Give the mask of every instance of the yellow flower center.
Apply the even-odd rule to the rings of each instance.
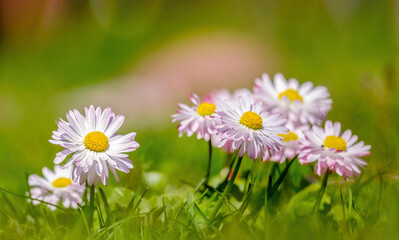
[[[324,141],[324,146],[328,148],[333,148],[339,151],[343,151],[346,150],[346,144],[345,139],[344,141],[341,137],[331,136],[327,136]]]
[[[287,142],[291,141],[295,141],[298,140],[298,135],[292,132],[288,131],[287,134],[278,134],[279,136],[284,137],[283,141]]]
[[[280,93],[279,95],[279,99],[282,99],[283,96],[285,96],[292,102],[296,100],[301,100],[299,101],[303,102],[303,99],[301,95],[295,90],[291,89],[287,89],[286,91]]]
[[[216,108],[215,104],[211,103],[204,102],[200,104],[197,109],[198,114],[202,116],[208,116],[215,112]]]
[[[96,131],[94,131],[89,133],[85,136],[84,143],[87,149],[97,152],[104,152],[108,147],[108,137],[104,134],[102,132]]]
[[[255,113],[251,111],[248,111],[244,113],[240,119],[240,123],[251,129],[258,130],[262,128],[263,122],[262,118],[256,113]]]
[[[68,178],[62,177],[61,177],[57,179],[52,182],[52,184],[54,187],[61,188],[67,187],[68,185],[72,184],[72,180]]]

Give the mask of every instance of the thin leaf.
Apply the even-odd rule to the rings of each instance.
[[[134,208],[133,207],[132,211],[135,211],[138,207],[145,195],[149,189],[148,186],[147,186],[142,194]]]
[[[100,205],[99,199],[97,195],[96,199],[97,203],[97,207],[96,208],[99,220],[100,225],[100,229],[101,228],[105,227],[105,223],[102,212]]]
[[[111,211],[105,194],[101,187],[98,188],[104,207],[105,211],[107,215],[106,225],[109,225],[110,220],[111,216]],[[99,203],[98,205],[100,206]]]
[[[33,200],[49,205],[53,206],[69,214],[70,215],[74,215],[73,213],[69,211],[64,208],[54,204],[38,199],[27,196],[16,194],[12,192],[1,187],[0,186],[0,190],[4,191],[5,192],[13,195],[17,197],[29,199]]]
[[[289,169],[293,162],[297,159],[298,155],[296,155],[287,165],[284,169],[283,171],[277,180],[273,185],[269,191],[268,189],[268,193],[267,195],[269,201],[273,196],[277,190],[280,185],[283,181],[288,172]]]
[[[90,235],[90,230],[86,216],[86,214],[84,214],[83,210],[80,206],[79,209],[79,210],[82,216],[85,226],[87,234]]]

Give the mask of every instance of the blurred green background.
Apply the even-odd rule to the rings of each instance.
[[[25,173],[40,173],[43,166],[52,167],[54,156],[61,148],[48,143],[59,117],[64,118],[68,109],[77,108],[82,112],[84,107],[92,103],[104,107],[111,106],[115,112],[127,116],[126,123],[119,133],[137,132],[137,140],[142,146],[130,156],[136,168],[130,175],[122,177],[122,184],[133,188],[140,179],[141,170],[162,172],[171,183],[180,184],[181,179],[195,183],[204,175],[206,161],[207,143],[191,138],[178,138],[175,124],[170,123],[170,115],[176,111],[178,102],[188,103],[188,96],[192,91],[202,94],[214,88],[252,87],[255,78],[266,72],[272,75],[280,71],[288,78],[295,77],[301,82],[308,81],[327,86],[334,102],[329,119],[342,122],[344,130],[349,128],[373,148],[365,174],[392,173],[396,180],[399,144],[398,119],[399,114],[398,77],[399,5],[397,1],[346,0],[262,1],[167,1],[163,0],[145,1],[111,0],[86,1],[76,0],[1,0],[0,12],[0,185],[20,194],[26,191]],[[222,162],[215,162],[213,174],[219,171]],[[221,152],[215,151],[219,159],[223,156]]]

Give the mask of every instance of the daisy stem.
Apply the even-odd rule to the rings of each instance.
[[[212,145],[211,140],[208,141],[209,151],[208,159],[207,172],[205,177],[205,181],[204,184],[207,185],[208,185],[210,174],[211,169],[212,155]]]
[[[348,190],[349,199],[348,200],[348,215],[347,222],[349,229],[349,230],[352,235],[352,226],[351,222],[352,220],[352,211],[353,199],[352,192],[350,186],[346,180],[346,186]]]
[[[91,186],[90,187],[90,198],[89,202],[90,200],[89,207],[89,228],[92,229],[93,227],[93,220],[94,210],[94,206],[95,200],[94,202],[95,196],[95,186],[93,185]]]
[[[316,203],[314,207],[314,212],[317,213],[318,213],[320,203],[324,194],[327,185],[329,174],[329,170],[328,167],[324,175],[321,188],[318,195]]]
[[[217,214],[222,206],[223,202],[228,194],[231,190],[233,186],[234,182],[236,178],[240,167],[242,162],[242,158],[244,157],[239,157],[235,165],[235,167],[232,176],[229,181],[227,186],[222,195],[219,199],[215,206],[215,207],[211,215],[211,219],[213,219]],[[229,173],[230,175],[230,172]]]

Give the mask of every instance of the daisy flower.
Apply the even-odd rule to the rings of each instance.
[[[217,115],[220,120],[220,122],[217,127],[222,135],[222,138],[219,144],[219,147],[225,146],[227,143],[232,150],[237,150],[240,157],[247,153],[248,157],[255,160],[259,157],[263,159],[266,154],[272,154],[283,146],[282,137],[277,134],[284,134],[289,130],[284,127],[285,119],[278,114],[272,114],[262,111],[262,106],[261,102],[254,102],[250,95],[245,97],[239,97],[239,104],[235,104],[229,100],[220,100],[220,110],[217,110]]]
[[[290,79],[287,81],[282,74],[276,74],[273,82],[267,74],[263,74],[262,78],[255,79],[255,85],[253,89],[255,99],[261,101],[265,105],[265,110],[274,113],[281,113],[291,122],[297,125],[309,124],[320,124],[325,118],[327,113],[331,108],[332,101],[329,97],[329,93],[326,87],[322,86],[313,87],[312,82],[306,82],[300,85],[296,79]]]
[[[31,188],[30,191],[31,197],[37,199],[41,200],[57,205],[61,202],[65,208],[70,208],[76,209],[78,208],[78,204],[82,204],[82,197],[85,190],[85,186],[78,183],[72,180],[72,166],[67,168],[63,168],[59,165],[55,165],[54,172],[45,167],[42,170],[44,178],[41,177],[35,174],[29,176],[28,182]],[[47,205],[47,207],[54,211],[56,207],[51,205]],[[35,205],[37,205],[41,202],[34,200],[31,202]]]
[[[215,129],[216,121],[215,117],[211,114],[215,113],[216,107],[215,103],[209,101],[201,101],[199,97],[195,94],[191,94],[190,98],[194,106],[190,107],[184,104],[179,104],[179,109],[175,115],[174,113],[171,117],[173,118],[172,122],[176,122],[180,121],[178,126],[179,136],[180,138],[185,132],[189,137],[196,133],[197,135],[197,139],[205,138],[205,141],[209,141],[212,134],[216,133],[216,127]]]
[[[133,132],[125,135],[117,135],[116,132],[121,126],[125,118],[120,115],[115,116],[111,109],[107,107],[103,112],[99,106],[95,109],[93,105],[85,109],[85,116],[75,109],[66,114],[67,121],[60,119],[58,126],[58,130],[53,132],[51,143],[64,147],[65,149],[57,154],[54,163],[59,164],[65,160],[71,153],[72,155],[64,166],[74,165],[73,176],[74,181],[79,181],[81,185],[87,180],[89,185],[97,185],[100,181],[107,186],[110,170],[119,182],[115,169],[127,173],[133,166],[126,153],[134,151],[140,146],[135,140],[136,133]]]
[[[294,128],[291,124],[287,124],[286,127],[291,130],[283,134],[279,134],[279,136],[283,137],[283,141],[284,145],[283,148],[275,153],[274,156],[266,155],[263,161],[271,161],[275,162],[282,163],[287,159],[293,159],[299,152],[301,147],[300,142],[300,140],[304,138],[303,130],[304,132],[310,128],[306,125],[303,125],[299,127]]]
[[[208,101],[212,102],[216,105],[216,109],[220,108],[219,107],[219,99],[222,100],[229,100],[235,103],[235,104],[239,104],[239,98],[240,96],[244,97],[250,95],[248,96],[252,96],[252,92],[246,88],[242,88],[236,90],[232,93],[225,89],[214,91],[208,94],[203,98],[207,100]],[[218,147],[220,142],[222,139],[222,134],[221,134],[216,133],[211,135],[211,140],[212,144],[214,147]],[[231,148],[231,143],[230,145],[228,141],[224,146],[220,147],[226,152],[234,153],[233,152],[235,151]]]
[[[363,141],[357,143],[358,137],[352,134],[351,130],[346,130],[341,135],[341,124],[337,122],[333,124],[331,121],[326,121],[324,129],[317,126],[313,126],[312,129],[304,132],[305,138],[300,142],[301,148],[298,158],[301,164],[308,164],[317,160],[315,167],[315,173],[318,175],[322,175],[328,169],[347,179],[348,177],[361,175],[359,167],[363,168],[368,164],[360,158],[370,154],[371,145],[365,145]]]

